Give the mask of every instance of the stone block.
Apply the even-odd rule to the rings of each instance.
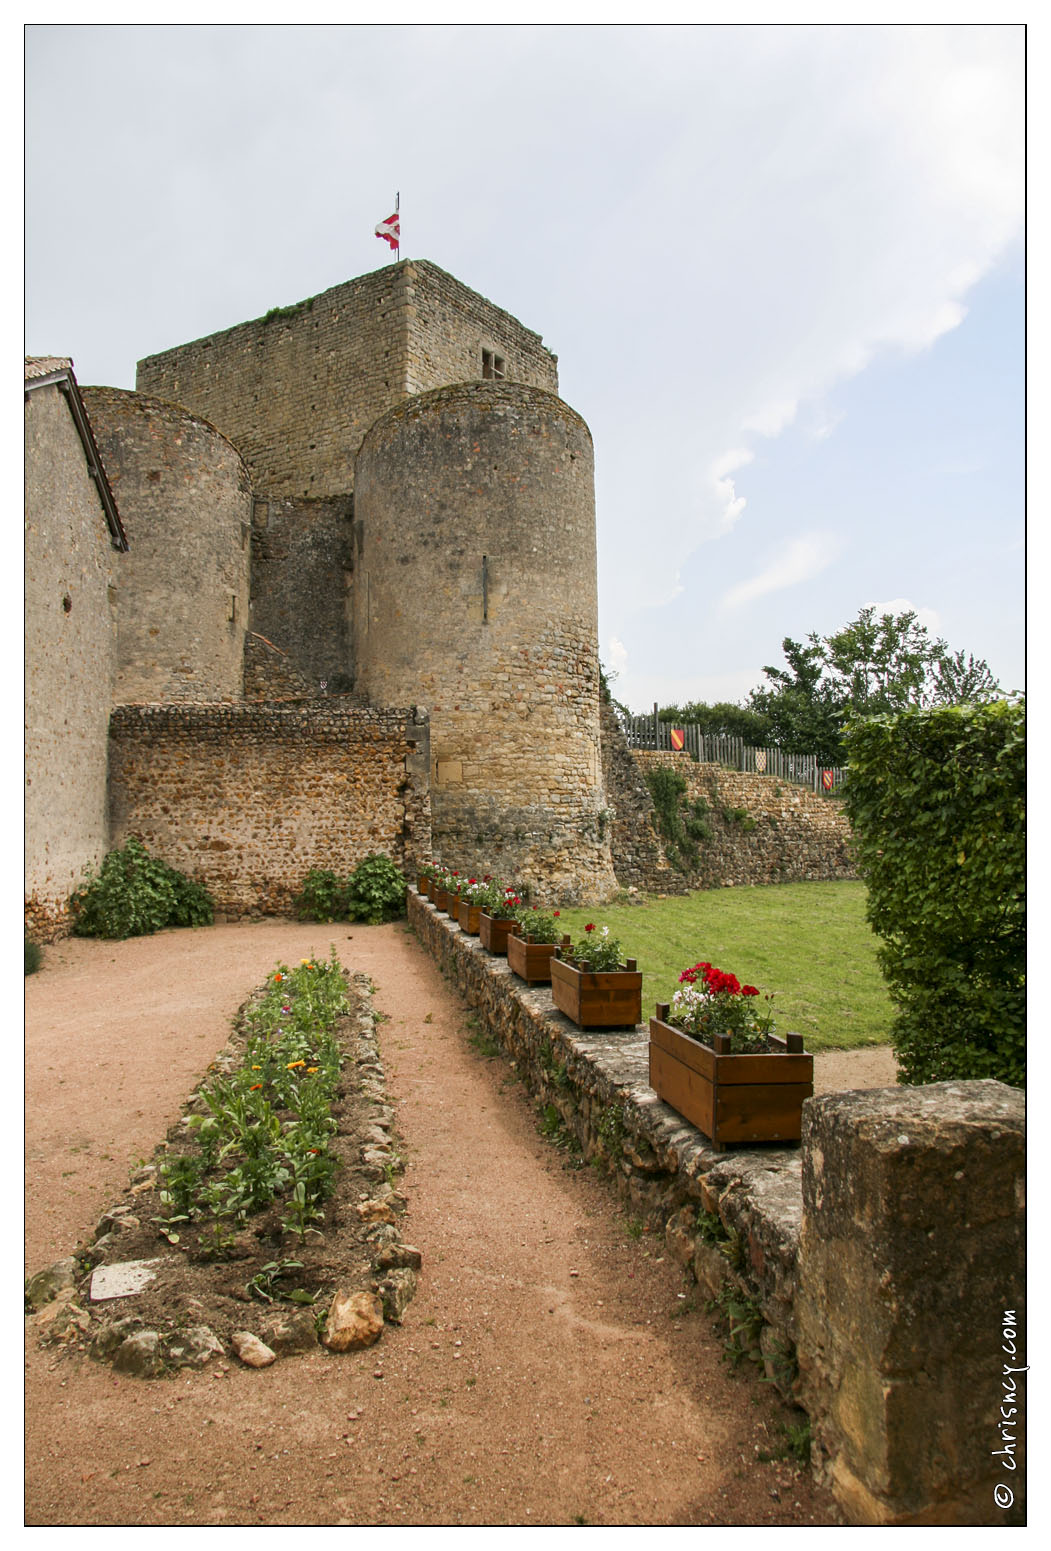
[[[1024,1095],[993,1080],[822,1095],[805,1105],[803,1125],[803,1206],[796,1309],[802,1399],[811,1417],[816,1460],[853,1522],[997,1525],[1013,1521],[993,1498],[1003,1471],[993,1452],[1001,1448],[1002,1328],[1007,1309],[1021,1322],[1024,1293]]]

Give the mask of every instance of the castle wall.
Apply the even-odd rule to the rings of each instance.
[[[251,548],[251,495],[246,468],[234,447],[211,426],[175,406],[115,388],[84,388],[83,393],[99,449],[128,534],[129,552],[121,566],[117,590],[117,676],[114,699],[125,703],[204,702],[242,698],[244,632],[248,621]]]
[[[106,734],[116,666],[116,629],[108,595],[117,569],[128,557],[113,550],[99,494],[87,470],[84,450],[63,394],[52,384],[27,394],[25,417],[26,494],[25,499],[25,933],[41,943],[68,929],[67,899],[87,871],[96,868],[107,850]]]
[[[543,345],[541,336],[524,327],[514,317],[471,290],[433,264],[421,260],[400,266],[404,271],[406,303],[409,326],[409,360],[405,391],[412,394],[455,383],[472,381],[483,377],[483,351],[498,359],[504,379],[558,393],[557,358]]]
[[[258,500],[254,503],[252,539],[251,629],[285,653],[309,686],[308,692],[317,694],[323,681],[330,694],[350,689],[353,677],[351,618],[351,499],[345,498],[326,501],[292,500]]]
[[[641,774],[660,765],[673,767],[687,782],[686,800],[704,802],[707,810],[703,815],[712,833],[698,842],[698,863],[684,873],[665,867],[651,870],[648,857],[639,872],[632,870],[630,845],[620,854],[615,841],[614,857],[619,883],[667,893],[703,888],[849,879],[857,877],[850,824],[840,798],[816,793],[773,776],[731,770],[716,764],[695,762],[685,753],[637,750],[631,756]]]
[[[558,391],[555,360],[537,335],[431,263],[406,261],[355,279],[298,304],[138,362],[137,390],[186,406],[218,427],[243,452],[256,492],[274,499],[339,497],[353,491],[353,460],[369,427],[386,410],[416,390],[482,377],[481,349],[497,352],[521,381]]]
[[[330,868],[343,877],[371,852],[384,852],[409,874],[431,847],[426,722],[403,710],[376,711],[325,700],[297,706],[120,706],[109,722],[112,843],[120,846],[131,833],[140,836],[149,851],[208,886],[220,911],[233,916],[288,913],[309,869]]]
[[[592,448],[589,430],[576,412],[548,392],[506,383],[485,382],[448,387],[412,399],[386,414],[369,432],[358,458],[355,503],[355,653],[358,688],[374,705],[416,703],[430,711],[434,851],[447,865],[493,872],[533,888],[535,897],[562,900],[607,898],[615,888],[605,822],[599,751],[597,597]]]

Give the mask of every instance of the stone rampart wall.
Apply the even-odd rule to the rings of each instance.
[[[120,846],[130,833],[140,836],[149,851],[208,886],[220,911],[233,916],[287,913],[310,868],[330,868],[343,877],[368,853],[383,852],[408,874],[430,851],[428,724],[407,710],[379,711],[324,701],[297,705],[169,707],[117,707],[110,720],[111,844]]]
[[[686,753],[628,750],[611,714],[603,720],[603,765],[609,802],[618,810],[614,833],[614,866],[620,886],[664,893],[683,893],[693,889],[856,878],[857,872],[851,845],[851,829],[840,798],[818,794],[772,776],[733,771],[721,765],[695,762]],[[686,779],[688,801],[703,803],[710,836],[698,841],[698,862],[684,871],[670,866],[656,831],[646,772],[658,766],[672,767]]]
[[[803,1146],[716,1150],[702,1134],[659,1099],[649,1086],[647,1030],[585,1033],[555,1009],[548,988],[532,989],[410,887],[409,922],[442,971],[478,1014],[540,1107],[553,1107],[582,1157],[604,1168],[630,1212],[659,1234],[689,1280],[734,1318],[737,1352],[758,1362],[781,1393],[807,1408],[813,1433],[815,1467],[854,1524],[995,1524],[1023,1522],[1023,1479],[991,1456],[1000,1447],[1002,1311],[1012,1309],[1023,1329],[1024,1095],[997,1082],[976,1082],[824,1095],[805,1104]],[[1000,1479],[1013,1487],[1013,1507],[993,1495]]]

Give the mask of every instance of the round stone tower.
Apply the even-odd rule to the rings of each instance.
[[[384,414],[369,430],[356,459],[354,614],[356,686],[374,705],[418,705],[430,711],[433,840],[435,854],[450,867],[487,872],[529,886],[536,901],[601,901],[616,890],[600,767],[596,552],[592,440],[584,420],[554,394],[518,384],[484,381],[446,387],[410,398]]]
[[[98,447],[128,535],[129,551],[122,559],[115,594],[117,629],[116,703],[217,702],[241,700],[243,687],[243,647],[249,608],[252,498],[246,466],[234,446],[211,425],[177,406],[132,392],[104,387],[88,387],[82,391]]]

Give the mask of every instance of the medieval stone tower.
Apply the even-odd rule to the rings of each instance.
[[[445,854],[464,867],[490,856],[494,872],[548,883],[554,898],[580,892],[582,873],[600,879],[609,868],[600,771],[596,637],[597,602],[592,444],[585,422],[556,396],[539,388],[485,381],[442,388],[410,398],[381,417],[367,434],[356,461],[355,654],[359,685],[375,704],[399,704],[421,698],[431,717],[432,825]]]
[[[405,261],[336,287],[318,297],[139,362],[136,393],[85,388],[84,396],[113,491],[129,529],[130,553],[116,581],[118,632],[116,703],[143,705],[323,703],[406,709],[428,725],[432,852],[453,867],[487,869],[531,886],[537,899],[602,899],[615,889],[600,760],[593,451],[586,423],[558,397],[557,360],[532,331],[430,263]]]

